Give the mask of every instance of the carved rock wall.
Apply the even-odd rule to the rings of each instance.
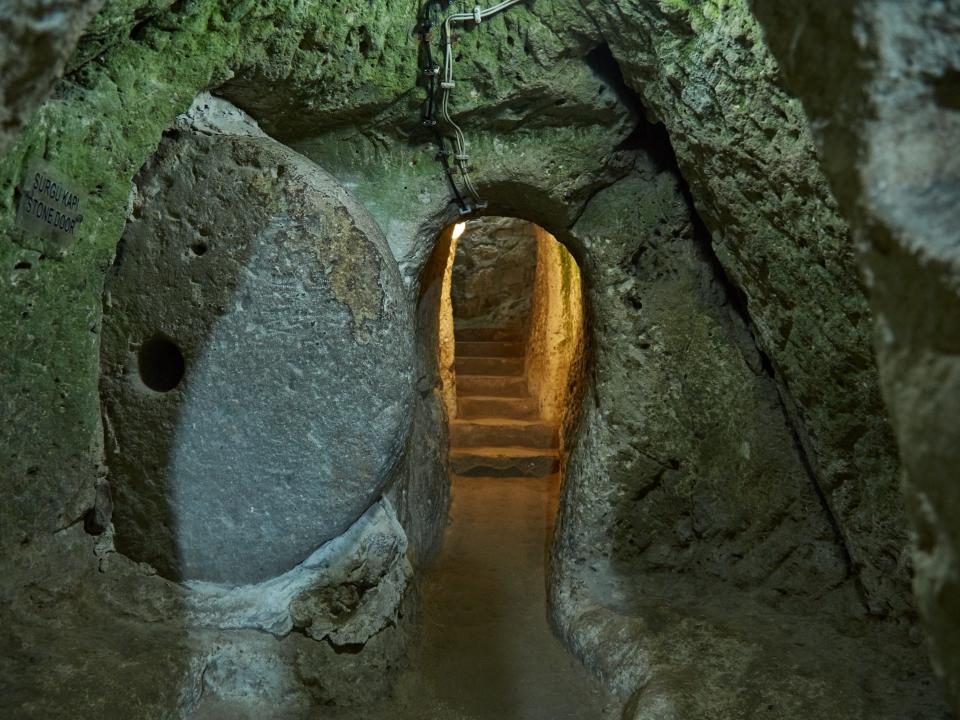
[[[815,2],[800,8],[773,0],[757,0],[752,3],[790,87],[801,98],[820,149],[823,166],[863,254],[861,260],[876,319],[875,345],[886,399],[905,467],[907,507],[914,525],[914,590],[927,626],[937,666],[946,677],[956,705],[960,709],[960,501],[957,482],[958,442],[956,418],[960,416],[957,351],[960,334],[960,259],[955,240],[960,222],[960,162],[956,153],[943,151],[960,142],[960,6],[957,2],[907,3],[873,1]]]
[[[532,292],[537,260],[536,240],[528,223],[510,218],[481,218],[467,223],[464,234],[457,241],[451,290],[455,327],[513,327],[525,332],[530,320]]]

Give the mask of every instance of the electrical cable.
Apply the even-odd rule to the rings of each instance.
[[[440,68],[434,60],[430,45],[430,33],[436,25],[436,11],[440,10],[441,2],[444,6],[449,3],[444,0],[431,0],[424,7],[419,23],[418,31],[421,40],[420,66],[422,75],[426,78],[426,98],[423,111],[422,124],[433,131],[438,150],[436,157],[443,167],[447,180],[461,213],[466,215],[472,210],[454,180],[455,169],[450,166],[449,160],[450,152],[447,148],[447,141],[440,128],[435,115],[436,79],[439,75]]]
[[[432,9],[439,7],[441,0],[432,0],[427,4],[425,14],[430,25],[425,32],[421,24],[421,38],[425,46],[429,65],[423,72],[429,72],[428,91],[424,123],[431,122],[439,136],[440,155],[462,214],[470,213],[472,209],[462,196],[453,178],[453,172],[458,171],[465,190],[473,199],[475,208],[486,206],[470,177],[468,164],[469,156],[466,151],[466,141],[463,131],[450,115],[449,99],[455,84],[453,72],[454,58],[453,54],[451,24],[471,22],[478,24],[518,3],[523,0],[504,0],[486,9],[476,5],[472,12],[457,12],[449,15],[443,20],[441,39],[444,60],[442,70],[442,77],[439,83],[439,110],[441,118],[452,133],[446,136],[436,123],[435,110],[436,102],[433,96],[436,92],[436,81],[440,68],[434,64],[429,45],[429,31],[434,24],[430,16]],[[450,151],[445,148],[448,138],[452,146],[456,171],[449,164]]]

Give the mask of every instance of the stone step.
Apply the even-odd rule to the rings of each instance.
[[[559,472],[559,455],[556,450],[536,449],[514,447],[489,447],[485,448],[452,448],[450,454],[450,470],[453,474],[474,477],[543,477]]]
[[[465,357],[457,356],[455,360],[455,369],[457,374],[496,376],[521,376],[524,372],[524,363],[523,358],[483,357]]]
[[[525,377],[471,375],[458,372],[455,379],[458,398],[463,399],[473,396],[516,398],[529,398],[529,392]]]
[[[456,343],[456,356],[486,357],[523,357],[525,348],[523,342],[479,341],[458,341]]]
[[[544,476],[480,476],[476,475],[464,476],[451,473],[451,481],[454,483],[459,482],[481,483],[484,479],[495,480],[500,480],[509,479],[512,477],[520,481],[531,481],[535,480],[539,481],[543,480],[547,483],[547,487],[550,487],[550,483],[559,483],[560,479],[558,474],[554,473]]]
[[[492,341],[523,342],[523,334],[521,330],[517,328],[455,328],[454,334],[457,341]]]
[[[485,417],[499,417],[518,420],[536,420],[539,415],[539,408],[532,397],[511,397],[483,396],[479,395],[469,396],[458,394],[458,417],[465,419],[473,419]]]
[[[451,422],[450,443],[453,448],[480,447],[496,447],[503,446],[533,448],[557,448],[559,441],[557,427],[553,424],[535,421],[511,420],[500,418],[486,418],[478,420],[455,420]]]

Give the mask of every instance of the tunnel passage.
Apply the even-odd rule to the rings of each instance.
[[[237,583],[257,582],[289,570],[324,542],[346,530],[378,496],[402,450],[412,401],[412,321],[396,265],[376,224],[336,181],[308,160],[263,135],[252,123],[243,134],[199,132],[185,118],[163,141],[158,152],[136,179],[137,201],[106,282],[101,357],[101,399],[118,550],[153,565],[167,578]]]
[[[575,390],[582,381],[584,336],[583,309],[579,268],[567,250],[548,232],[533,223],[508,217],[481,217],[447,228],[441,234],[421,287],[431,288],[421,299],[439,320],[433,351],[439,358],[450,427],[451,512],[440,555],[426,573],[422,585],[422,633],[411,671],[399,683],[402,712],[395,717],[466,717],[484,720],[518,717],[534,720],[564,717],[603,718],[604,690],[553,634],[547,619],[547,558],[559,496],[562,428],[577,414],[580,398]]]
[[[449,262],[447,323],[451,330],[442,335],[441,357],[453,362],[452,390],[448,410],[451,421],[451,471],[456,475],[480,477],[546,477],[560,471],[560,441],[563,425],[569,426],[577,413],[578,391],[582,379],[584,342],[583,309],[579,270],[570,253],[548,232],[534,223],[507,217],[485,217],[456,226]]]

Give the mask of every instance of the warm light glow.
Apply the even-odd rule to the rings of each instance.
[[[452,237],[455,241],[460,237],[461,237],[465,230],[466,226],[465,222],[455,224],[453,232]]]

